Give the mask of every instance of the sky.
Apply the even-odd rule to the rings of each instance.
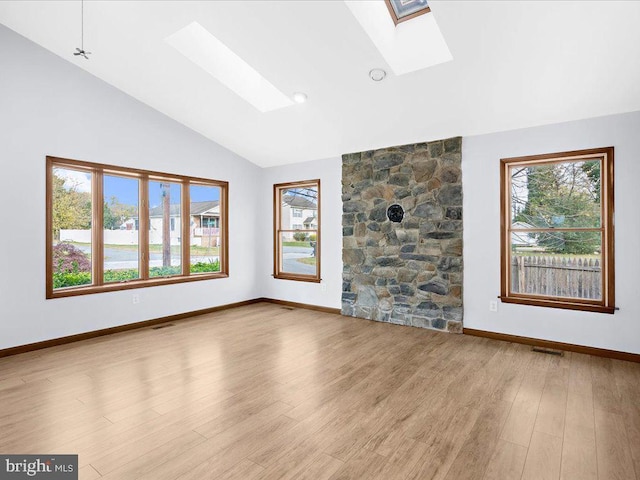
[[[104,198],[108,203],[114,196],[119,203],[127,205],[138,205],[138,181],[130,178],[104,175]],[[69,169],[55,168],[55,175],[65,179],[65,188],[69,189],[73,188],[81,192],[91,192],[91,174]],[[219,187],[211,187],[195,185],[190,188],[191,202],[218,200],[220,195]],[[149,181],[149,190],[150,208],[157,206],[162,202],[160,182],[155,181]],[[170,200],[172,204],[180,202],[180,192],[181,186],[177,184],[171,184],[170,193]]]

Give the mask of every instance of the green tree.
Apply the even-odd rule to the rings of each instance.
[[[530,167],[518,174],[526,176],[526,200],[523,209],[515,215],[515,221],[524,222],[537,228],[598,228],[600,224],[600,164],[596,161],[591,162],[566,162]],[[589,254],[600,249],[600,232],[568,232],[560,231],[537,233],[536,237],[539,245],[545,247],[547,251],[556,253]]]
[[[116,197],[111,197],[109,202],[104,201],[103,216],[103,221],[104,229],[111,230],[117,230],[128,219],[136,215],[137,214],[137,210],[135,206],[123,204],[118,201]]]
[[[54,170],[53,181],[53,198],[52,227],[55,239],[60,239],[60,229],[91,229],[91,195],[86,192],[81,192],[77,190],[77,186],[65,186],[66,180],[56,175]]]

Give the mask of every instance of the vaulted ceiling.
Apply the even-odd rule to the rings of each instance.
[[[429,1],[432,13],[453,57],[451,61],[402,75],[395,75],[344,1],[85,1],[85,48],[93,52],[89,61],[71,54],[80,42],[80,1],[0,1],[0,22],[65,59],[262,167],[332,157],[343,153],[454,136],[480,134],[636,110],[640,110],[640,2]],[[195,20],[287,96],[299,91],[309,95],[306,103],[262,113],[177,51],[164,40]],[[383,82],[374,83],[367,74],[372,68],[383,68],[389,73]]]

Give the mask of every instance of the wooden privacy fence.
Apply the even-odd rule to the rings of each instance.
[[[601,299],[601,268],[599,259],[585,258],[562,258],[550,256],[528,256],[512,255],[511,260],[511,290],[515,293],[527,293],[551,296],[556,296],[591,299]]]

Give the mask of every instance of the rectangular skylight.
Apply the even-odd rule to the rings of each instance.
[[[376,0],[345,0],[345,3],[396,75],[401,75],[426,68],[452,60],[452,56],[437,24],[433,13],[418,16],[408,21],[395,25],[384,2]]]
[[[266,112],[293,105],[294,101],[279,90],[250,65],[209,32],[197,22],[193,22],[165,39],[166,42],[187,58],[210,74],[228,88],[262,112]]]

